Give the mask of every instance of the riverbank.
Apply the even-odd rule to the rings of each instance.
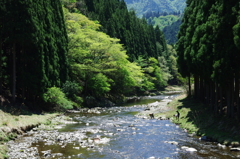
[[[16,113],[7,113],[0,110],[0,159],[3,159],[7,157],[6,155],[7,149],[6,145],[4,144],[8,141],[14,139],[19,135],[21,135],[33,128],[41,124],[48,124],[52,118],[56,117],[58,114],[55,113],[51,114],[45,114],[39,115],[35,114],[23,115],[13,115]]]
[[[230,119],[226,117],[216,116],[211,113],[210,107],[196,101],[192,98],[186,96],[186,95],[182,95],[167,104],[166,108],[168,111],[161,112],[157,112],[156,115],[157,117],[162,116],[171,119],[173,123],[178,124],[179,126],[190,134],[199,136],[201,139],[206,140],[215,141],[221,144],[236,147],[240,147],[240,124],[234,119]],[[180,118],[181,119],[177,120],[173,117],[177,110],[180,112]]]
[[[200,135],[198,126],[193,126],[194,121],[197,117],[190,118],[191,111],[193,111],[192,107],[198,106],[201,110],[204,106],[198,103],[194,102],[194,100],[183,95],[179,96],[174,99],[175,96],[170,96],[163,96],[163,101],[156,101],[152,100],[148,104],[140,105],[133,104],[132,107],[122,107],[102,108],[83,109],[79,111],[73,111],[70,116],[59,115],[49,120],[45,124],[42,124],[37,127],[32,129],[16,140],[8,142],[7,145],[9,149],[8,154],[10,158],[32,158],[44,156],[59,156],[72,157],[77,155],[81,156],[81,153],[88,153],[88,150],[100,150],[99,144],[93,145],[93,140],[99,140],[107,143],[116,134],[121,134],[126,131],[131,130],[128,135],[138,134],[140,135],[145,133],[140,131],[144,125],[148,127],[150,125],[142,123],[152,123],[151,125],[155,131],[155,124],[156,120],[149,120],[150,118],[149,114],[154,112],[155,118],[168,120],[169,119],[179,125],[189,133],[194,135],[194,137],[187,137],[185,133],[183,134],[186,138],[186,141],[196,141],[200,143],[207,143],[199,141],[198,140],[195,135]],[[80,125],[84,126],[80,129],[74,129],[74,132],[70,131],[58,131],[58,129],[65,128],[67,124],[74,124]],[[134,109],[131,113],[130,118],[131,119],[119,118],[118,114],[125,111],[128,108]],[[179,129],[179,126],[176,126],[168,121],[162,121],[156,123],[163,124],[163,127],[169,127],[169,124],[175,128]],[[191,146],[198,150],[200,154],[204,154],[207,152],[201,150],[204,148],[209,148],[205,146]],[[179,122],[172,117],[176,112],[176,110],[180,110],[181,115]],[[65,148],[68,148],[70,152],[75,152],[75,154],[65,154]],[[148,120],[137,119],[131,116],[134,115]],[[157,138],[158,135],[166,135],[165,133],[159,134],[159,130],[155,133]],[[212,147],[218,148],[217,143],[212,143]],[[205,139],[214,139],[206,134],[201,134],[208,137]],[[178,141],[179,137],[177,137],[175,142],[178,142],[180,146],[182,141]],[[106,118],[103,118],[108,112],[110,116]],[[230,142],[236,146],[237,146],[237,139],[235,142]],[[232,149],[227,147],[223,153]],[[49,151],[56,148],[58,151]],[[97,133],[102,133],[102,135],[94,135]],[[172,144],[172,136],[169,140]],[[77,114],[81,112],[86,115]],[[90,132],[94,134],[89,136],[88,136]],[[184,143],[183,147],[189,145]],[[44,150],[40,147],[44,147],[47,146]],[[95,127],[95,123],[100,127]],[[72,115],[76,113],[76,117]],[[63,123],[62,125],[58,125],[59,123]],[[90,127],[94,125],[94,129]],[[215,133],[219,131],[213,130]],[[137,114],[135,114],[140,111],[143,111]],[[203,111],[198,113],[204,113]],[[186,118],[187,122],[184,122]],[[105,128],[104,132],[102,128]],[[183,132],[181,129],[179,132]],[[168,141],[165,138],[164,141]],[[141,122],[137,124],[140,120]],[[221,152],[222,147],[220,149]]]

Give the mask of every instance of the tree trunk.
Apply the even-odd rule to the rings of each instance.
[[[236,104],[237,110],[236,108],[237,112],[237,117],[239,121],[240,119],[240,112],[239,97],[239,72],[237,72],[235,78],[235,92]]]
[[[12,61],[13,59],[12,63],[13,61],[12,80],[13,80],[12,83],[12,102],[15,103],[16,88],[16,45],[14,42],[13,47],[12,53],[13,57]]]
[[[215,94],[215,98],[214,102],[215,100],[214,109],[214,114],[217,115],[219,114],[218,108],[219,104],[219,87],[217,83],[215,83],[216,92]]]
[[[233,96],[232,98],[233,94],[233,80],[231,80],[228,82],[227,91],[227,115],[228,117],[232,117],[232,113],[233,101]]]
[[[214,104],[215,98],[214,100],[215,94],[215,83],[211,81],[210,83],[212,84],[210,84],[211,86],[210,85],[211,89],[210,92],[211,90],[210,99],[210,106],[212,111],[214,111]]]
[[[235,78],[234,76],[231,82],[231,102],[230,113],[230,117],[232,117],[232,119],[235,115],[234,111],[235,103],[236,103],[235,100]]]
[[[230,89],[228,86],[226,99],[227,101],[227,116],[230,117],[230,113],[231,101],[231,97],[230,93],[231,93]]]
[[[2,91],[3,77],[3,66],[2,68],[3,64],[3,60],[2,62],[3,56],[3,51],[2,44],[2,40],[0,37],[0,95],[2,95]]]
[[[204,85],[204,82],[202,78],[200,76],[200,87],[199,100],[202,102],[204,102],[204,87],[203,89]]]
[[[198,99],[199,93],[198,95],[199,87],[199,77],[196,75],[194,75],[194,95],[195,99]]]
[[[191,96],[192,95],[191,90],[191,75],[189,75],[188,80],[188,85],[189,91],[188,95]]]
[[[219,103],[219,112],[222,116],[223,112],[223,97],[222,88],[220,85],[219,90],[219,100],[220,98]]]
[[[205,98],[204,103],[207,105],[211,104],[210,103],[210,93],[209,93],[211,89],[210,90],[210,85],[208,84],[204,85],[206,86],[205,91]]]

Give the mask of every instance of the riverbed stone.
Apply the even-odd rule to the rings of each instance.
[[[163,143],[168,143],[174,145],[178,145],[178,142],[174,141],[166,141]]]
[[[222,148],[226,148],[226,145],[221,145],[223,144],[218,143],[218,147]]]
[[[22,136],[21,142],[16,141],[9,141],[7,144],[9,150],[7,153],[10,159],[14,159],[27,158],[36,159],[40,158],[39,153],[37,147],[31,147],[33,143],[44,142],[45,145],[52,145],[57,143],[59,145],[64,149],[66,145],[70,143],[74,144],[76,143],[80,143],[84,144],[85,143],[83,139],[86,138],[86,133],[90,131],[93,132],[97,132],[100,130],[96,130],[84,129],[83,131],[69,132],[58,132],[58,130],[40,130],[38,127],[37,131],[31,131],[25,134],[30,136],[26,137]],[[50,150],[46,151],[43,151],[41,157],[46,158],[51,158],[54,156],[59,156],[58,158],[64,155],[60,153],[58,153],[52,154]],[[90,146],[87,144],[88,147],[92,147],[94,146]],[[78,145],[81,146],[81,144]],[[74,147],[77,148],[77,146]]]
[[[185,146],[182,146],[181,149],[189,152],[195,152],[198,151],[194,148],[189,147]]]
[[[239,152],[240,151],[240,147],[234,147],[236,148],[231,148],[230,151],[238,151]]]
[[[195,152],[198,151],[194,148],[187,148],[186,151],[193,152]]]

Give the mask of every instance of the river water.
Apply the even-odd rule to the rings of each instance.
[[[60,153],[62,157],[54,157],[57,158],[68,158],[107,159],[152,159],[156,158],[191,159],[201,158],[226,159],[236,158],[240,157],[240,153],[236,152],[232,152],[227,148],[220,147],[216,143],[201,141],[196,137],[189,137],[187,133],[176,125],[167,120],[147,119],[141,118],[134,116],[139,112],[144,110],[148,103],[158,102],[167,97],[163,96],[158,96],[153,98],[145,98],[136,102],[130,103],[120,106],[102,109],[100,114],[83,113],[69,114],[69,115],[73,120],[78,122],[74,124],[69,124],[58,131],[61,133],[69,133],[76,134],[74,133],[84,132],[86,136],[79,142],[72,142],[65,145],[53,144],[48,145],[45,141],[40,141],[33,144],[32,147],[37,147],[41,157],[45,151],[51,150],[51,153]],[[198,150],[195,152],[187,151],[187,148],[192,148],[189,150]]]

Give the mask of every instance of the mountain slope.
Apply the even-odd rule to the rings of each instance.
[[[128,9],[133,9],[135,10],[137,15],[141,17],[144,13],[151,12],[168,12],[183,11],[186,6],[186,0],[125,0],[125,1],[127,5]]]

